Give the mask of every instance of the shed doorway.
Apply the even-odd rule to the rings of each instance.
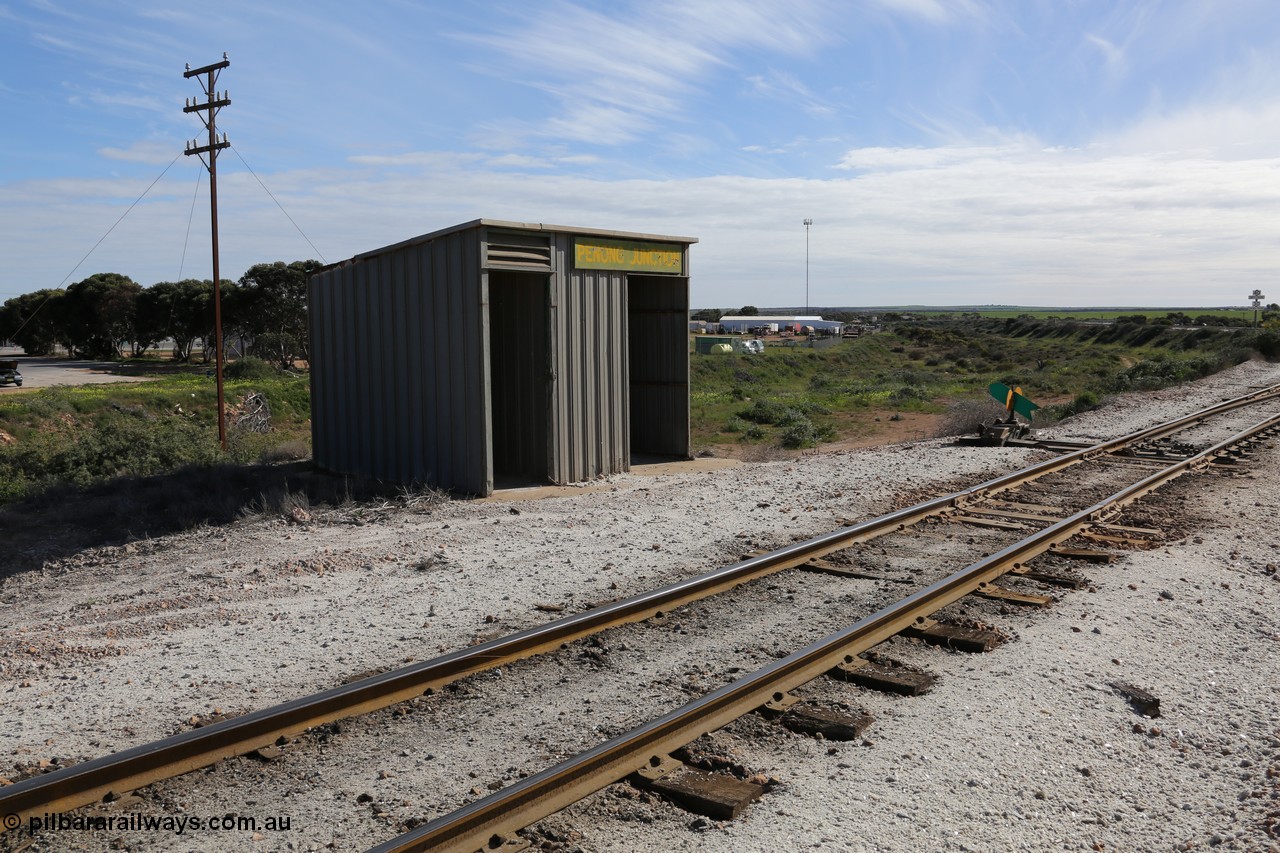
[[[653,457],[689,459],[689,401],[688,278],[681,276],[627,274],[627,304],[630,417],[630,449],[633,462],[649,461]]]
[[[548,345],[550,276],[546,274],[505,271],[489,271],[488,276],[489,349],[493,470],[494,484],[498,489],[550,482],[549,410],[550,374]]]

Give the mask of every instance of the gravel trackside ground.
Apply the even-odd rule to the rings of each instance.
[[[202,718],[256,709],[555,618],[557,607],[570,611],[703,572],[755,548],[771,548],[1044,458],[1043,451],[958,447],[927,441],[886,447],[814,453],[779,462],[619,476],[540,500],[516,490],[494,500],[301,511],[75,554],[0,581],[0,780],[116,751],[180,731]],[[937,686],[923,698],[892,698],[833,682],[810,685],[811,696],[870,712],[877,720],[859,742],[835,743],[787,733],[750,715],[699,744],[777,782],[768,793],[732,823],[697,818],[625,786],[615,786],[542,823],[539,839],[555,849],[765,851],[808,848],[851,851],[1004,850],[1280,851],[1280,535],[1280,448],[1260,448],[1246,474],[1184,477],[1156,498],[1179,506],[1186,535],[1109,565],[1081,567],[1092,584],[1042,611],[1015,611],[1002,626],[1017,640],[986,655],[962,655],[895,641],[894,656],[937,674]],[[113,812],[158,817],[226,815],[289,818],[289,829],[243,828],[204,834],[127,829],[5,832],[0,850],[360,850],[650,717],[733,676],[726,669],[760,664],[859,612],[835,610],[837,580],[810,575],[775,590],[777,624],[744,594],[741,606],[759,633],[715,659],[713,608],[672,613],[668,632],[693,656],[679,682],[654,674],[661,647],[621,628],[597,648],[584,641],[557,660],[535,660],[475,677],[397,714],[389,711],[305,737],[272,763],[243,758],[152,787]],[[1116,398],[1051,430],[1051,437],[1099,441],[1280,381],[1280,366],[1254,362],[1186,387]],[[1138,685],[1160,698],[1162,717],[1143,718],[1110,686],[1118,680]]]

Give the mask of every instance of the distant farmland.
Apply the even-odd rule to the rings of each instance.
[[[1151,319],[1163,318],[1170,313],[1184,314],[1194,319],[1206,315],[1218,317],[1237,322],[1244,321],[1252,323],[1254,316],[1252,307],[1044,307],[999,305],[977,306],[946,306],[902,305],[898,306],[850,306],[801,308],[779,307],[759,308],[761,314],[776,315],[789,315],[810,313],[830,317],[848,313],[881,315],[895,313],[916,316],[957,316],[963,314],[997,319],[1026,316],[1036,319],[1060,318],[1080,321],[1095,320],[1112,320],[1122,316],[1144,315]]]
[[[992,309],[963,309],[925,308],[910,310],[910,313],[930,315],[968,313],[994,318],[1008,318],[1028,315],[1036,319],[1059,318],[1077,320],[1112,320],[1122,316],[1144,315],[1151,319],[1162,318],[1171,313],[1179,313],[1195,318],[1206,315],[1236,320],[1253,321],[1253,308],[1133,308],[1127,309],[1105,308],[1049,308],[1013,307]],[[881,309],[889,312],[895,309]]]

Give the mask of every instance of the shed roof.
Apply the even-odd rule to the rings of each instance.
[[[722,317],[720,322],[728,321],[733,322],[809,322],[816,321],[825,322],[821,316],[817,315],[731,315]]]
[[[698,242],[698,238],[692,237],[667,235],[556,225],[552,224],[521,222],[481,218],[452,226],[380,248],[361,253],[350,259],[354,261],[378,256],[391,251],[431,241],[450,234],[480,227],[484,227],[535,232],[562,233],[635,240],[647,240],[673,243],[692,244]],[[343,261],[330,266],[339,266],[347,261]]]

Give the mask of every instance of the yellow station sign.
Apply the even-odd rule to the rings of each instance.
[[[675,274],[683,274],[683,245],[677,244],[616,240],[597,238],[575,238],[575,267],[579,269],[602,269]]]

